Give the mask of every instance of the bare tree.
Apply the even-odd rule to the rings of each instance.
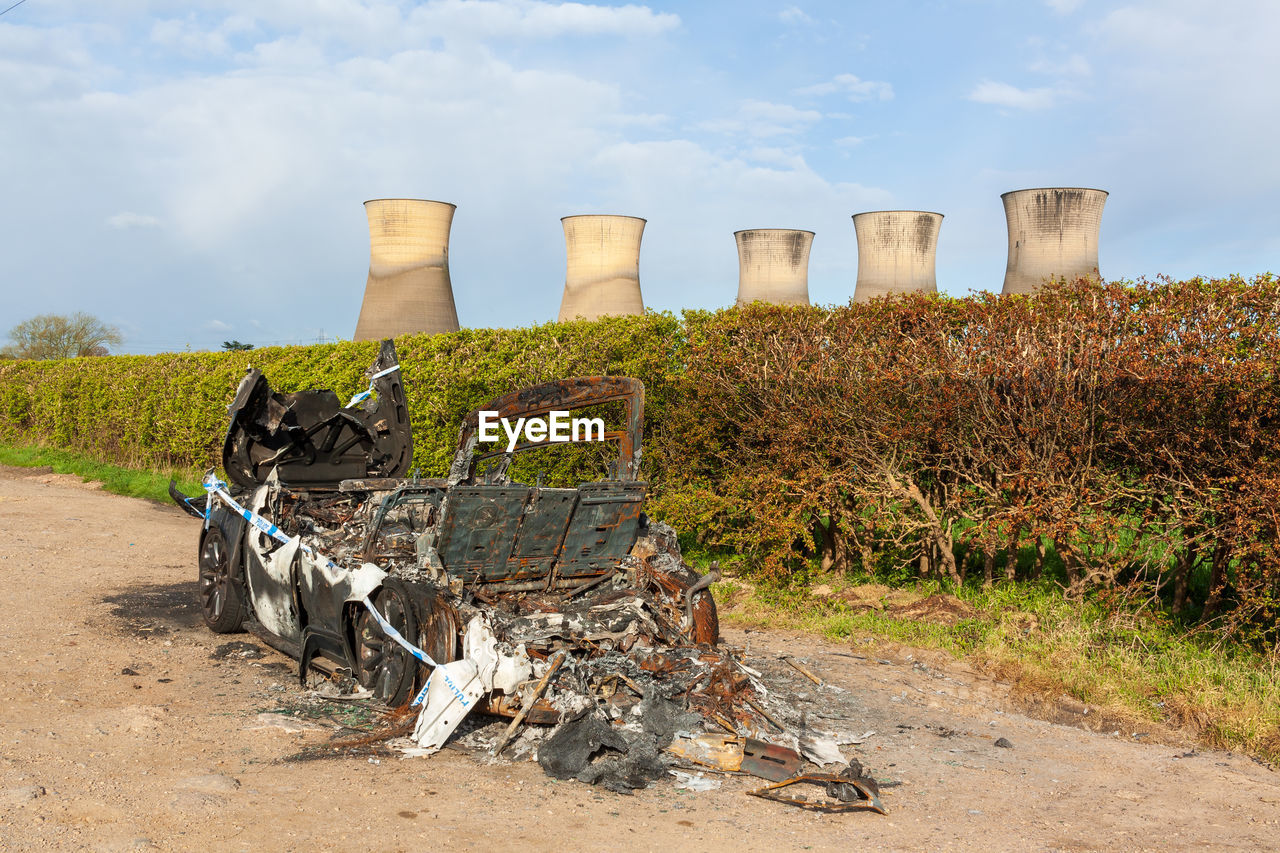
[[[39,315],[16,325],[9,332],[10,346],[5,349],[6,354],[20,359],[55,359],[85,356],[107,355],[107,344],[118,346],[123,340],[119,329],[83,312],[77,312],[69,316],[52,314]]]

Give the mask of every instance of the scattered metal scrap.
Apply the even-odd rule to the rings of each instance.
[[[836,775],[824,773],[810,773],[792,777],[749,793],[754,796],[811,810],[827,812],[840,812],[856,810],[862,807],[864,801],[869,809],[883,815],[887,813],[879,799],[877,788],[872,780],[844,775]],[[813,784],[821,788],[821,798],[811,800],[805,795],[784,795],[780,790],[799,783]]]

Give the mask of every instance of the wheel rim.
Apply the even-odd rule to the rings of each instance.
[[[205,615],[212,620],[220,619],[226,604],[226,593],[230,578],[230,566],[228,550],[221,534],[215,531],[207,536],[201,552],[199,584],[200,599]]]
[[[373,691],[376,698],[384,701],[397,693],[404,676],[408,660],[408,652],[386,636],[374,618],[366,612],[361,616],[358,653],[359,681],[362,686]],[[403,636],[408,628],[404,604],[396,594],[383,594],[376,603],[384,618]]]

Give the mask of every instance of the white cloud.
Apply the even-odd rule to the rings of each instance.
[[[749,149],[742,154],[744,160],[758,164],[765,164],[790,170],[798,170],[807,168],[803,156],[791,150],[776,147],[758,146]]]
[[[233,326],[218,319],[211,319],[202,326],[207,330],[220,333],[231,331]]]
[[[894,96],[893,88],[888,82],[863,80],[853,74],[845,73],[837,75],[828,81],[796,90],[796,94],[804,96],[822,96],[834,94],[844,94],[852,101],[858,102],[876,99],[883,101],[891,100]]]
[[[819,111],[799,109],[793,106],[757,100],[745,100],[740,103],[737,112],[732,116],[704,121],[698,125],[699,129],[717,133],[732,134],[744,134],[752,137],[761,138],[799,134],[824,117]]]
[[[105,100],[92,112],[76,106],[82,120],[100,125],[99,133],[129,149],[126,161],[113,167],[150,193],[180,237],[195,246],[212,247],[281,211],[347,191],[359,201],[377,195],[473,195],[475,186],[497,193],[502,188],[554,184],[571,171],[566,157],[581,156],[630,125],[616,87],[561,72],[517,69],[479,48],[453,51],[405,51],[381,60],[352,60],[321,69],[244,69],[232,74],[178,78]],[[651,120],[643,115],[637,122],[642,129]]]
[[[1256,73],[1274,70],[1280,63],[1280,56],[1273,50],[1275,35],[1280,29],[1280,5],[1270,0],[1236,0],[1229,4],[1209,4],[1188,0],[1146,0],[1130,3],[1109,12],[1089,28],[1090,33],[1099,37],[1105,45],[1118,51],[1142,54],[1131,58],[1134,64],[1153,64],[1162,71],[1172,71],[1179,78],[1192,77],[1207,80],[1226,77],[1236,78],[1252,68]],[[1264,77],[1255,80],[1262,88],[1273,89],[1273,79]]]
[[[0,79],[3,83],[4,101],[8,104],[18,103],[27,98],[39,97],[46,94],[61,97],[73,97],[88,90],[90,77],[96,73],[109,77],[96,63],[84,32],[71,28],[60,31],[58,40],[49,39],[45,31],[34,27],[6,24],[0,18]]]
[[[186,58],[227,55],[238,44],[258,34],[260,45],[301,35],[339,58],[361,55],[385,55],[445,43],[475,43],[498,39],[532,41],[571,37],[647,38],[661,35],[680,28],[680,15],[633,4],[619,6],[540,0],[434,0],[416,5],[388,0],[275,0],[248,5],[248,11],[227,15],[224,0],[195,0],[182,6],[185,16],[158,21],[151,29],[151,42]]]
[[[104,220],[109,227],[119,230],[135,228],[157,227],[161,225],[161,221],[157,217],[128,211],[121,211]]]
[[[305,35],[295,34],[254,44],[250,50],[236,57],[244,63],[262,68],[276,68],[281,69],[292,75],[304,70],[320,69],[331,64],[327,58],[323,46]]]
[[[1273,196],[1280,184],[1280,160],[1274,154],[1274,140],[1280,133],[1280,102],[1274,81],[1280,80],[1280,53],[1275,50],[1276,33],[1280,31],[1280,5],[1271,0],[1242,0],[1210,4],[1189,0],[1140,0],[1109,11],[1085,31],[1097,41],[1096,61],[1106,63],[1106,80],[1112,97],[1123,98],[1134,106],[1125,112],[1129,131],[1122,147],[1152,175],[1151,184],[1180,207],[1201,207],[1221,200],[1229,217],[1241,209],[1240,196],[1263,199]],[[1198,203],[1181,197],[1192,185],[1202,187],[1206,197]],[[1266,228],[1274,234],[1274,216]],[[1247,230],[1251,226],[1241,221],[1238,229]]]
[[[654,114],[636,113],[634,114],[620,114],[609,117],[617,126],[626,127],[660,128],[670,125],[673,117],[665,114]]]
[[[968,99],[976,102],[1017,109],[1036,110],[1045,109],[1053,105],[1059,94],[1056,90],[1047,87],[1023,89],[1005,83],[987,80],[983,80],[968,94]]]
[[[243,15],[231,15],[211,27],[199,21],[192,12],[184,19],[167,19],[154,22],[149,36],[154,44],[191,56],[218,56],[226,54],[230,49],[230,43],[236,36],[252,34],[257,26],[251,17]]]
[[[1079,54],[1072,54],[1063,59],[1052,59],[1044,56],[1032,63],[1029,67],[1031,71],[1058,77],[1088,77],[1092,72],[1092,66],[1086,58]]]
[[[800,24],[811,25],[815,23],[814,19],[798,7],[793,5],[787,7],[778,13],[778,17],[783,23],[791,25],[798,25]]]
[[[1063,15],[1072,13],[1083,5],[1084,0],[1045,0],[1045,4],[1055,12]]]
[[[511,37],[518,38],[552,38],[562,36],[655,36],[680,27],[680,17],[673,13],[657,13],[645,6],[634,5],[614,6],[593,5],[573,2],[554,3],[537,0],[437,0],[415,8],[408,17],[409,26],[447,38],[464,35],[473,38]]]
[[[839,147],[843,147],[847,148],[859,146],[870,137],[846,136],[834,140],[834,144]]]

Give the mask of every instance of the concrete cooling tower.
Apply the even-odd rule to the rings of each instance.
[[[566,280],[558,317],[559,323],[579,319],[593,320],[604,316],[641,315],[644,309],[639,280],[639,258],[642,235],[646,220],[638,217],[611,215],[576,215],[561,218],[566,245]]]
[[[865,212],[853,215],[858,251],[858,270],[854,296],[854,302],[864,302],[877,297],[905,293],[937,293],[935,265],[937,240],[943,214],[923,211],[897,210]]]
[[[377,199],[364,202],[370,233],[370,264],[365,293],[354,337],[356,341],[377,340],[409,333],[458,331],[459,326],[449,273],[448,250],[450,228],[456,205],[442,202],[413,199]]]
[[[753,229],[735,232],[739,259],[739,287],[736,303],[741,306],[756,301],[775,304],[794,305],[808,305],[807,269],[814,232],[786,229]]]
[[[1108,193],[1102,190],[1082,188],[1038,188],[1007,192],[1002,195],[1008,226],[1008,259],[1003,288],[1003,294],[1034,294],[1049,277],[1073,278],[1093,275],[1098,267],[1098,244],[1102,212]]]

